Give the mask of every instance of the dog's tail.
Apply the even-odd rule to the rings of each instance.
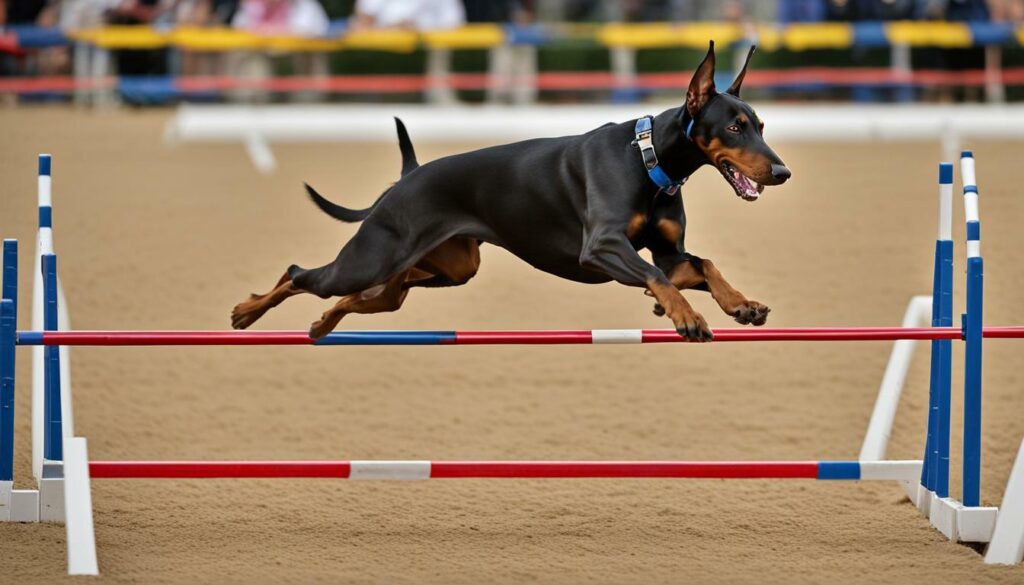
[[[326,214],[341,221],[350,223],[362,221],[369,215],[383,196],[390,188],[383,193],[370,207],[359,210],[350,209],[334,203],[325,198],[309,185],[304,183],[307,192],[314,203]],[[395,117],[395,121],[402,161],[401,178],[419,166],[413,145],[404,124],[399,118]]]
[[[419,166],[413,146],[404,124],[398,117],[394,117],[402,160],[401,178]]]

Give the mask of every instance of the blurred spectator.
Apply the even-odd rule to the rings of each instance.
[[[229,25],[237,11],[239,0],[176,0],[171,18],[176,26],[191,27],[224,27]],[[225,69],[225,55],[221,52],[200,52],[187,49],[179,49],[178,54],[180,71],[183,76],[216,75]]]
[[[939,68],[951,71],[965,71],[984,69],[986,65],[985,47],[979,47],[935,49],[934,54]],[[989,21],[991,17],[988,6],[985,0],[948,0],[940,17],[946,20],[967,22],[974,21]],[[966,101],[981,101],[983,96],[980,88],[972,86],[962,87],[944,87],[939,89],[935,97],[940,101],[949,101],[959,99]]]
[[[325,36],[330,24],[323,6],[316,0],[242,0],[231,22],[234,27],[258,34],[273,35],[290,35],[312,37]],[[259,51],[237,51],[229,58],[228,69],[235,76],[257,80],[263,80],[274,76],[273,58],[286,57],[290,62],[290,67],[296,74],[317,77],[326,77],[329,71],[325,53],[300,51],[283,54]],[[230,93],[234,99],[240,101],[267,101],[270,93],[262,90],[239,90]],[[322,97],[317,91],[291,93],[289,97],[296,101],[318,101]]]
[[[357,0],[352,25],[353,29],[382,28],[409,28],[417,30],[430,30],[456,28],[466,23],[465,9],[461,0]]]
[[[951,21],[973,22],[982,21],[989,21],[991,17],[987,0],[947,0],[944,18]]]
[[[0,0],[0,28],[5,26],[30,25],[45,27],[56,26],[58,14],[58,2],[54,0]],[[17,58],[3,58],[0,68],[4,74],[15,73],[19,74],[30,73],[49,75],[59,73],[67,69],[69,62],[67,49],[63,47],[56,47],[33,52],[33,58],[26,63]]]
[[[1024,0],[992,0],[989,5],[992,14],[991,15],[993,21],[1004,22],[1020,23],[1024,22]]]
[[[825,20],[827,15],[827,6],[825,1],[821,0],[779,0],[778,19],[780,23],[785,24],[793,22],[819,22]]]
[[[101,26],[105,23],[108,12],[114,9],[120,4],[120,0],[58,0],[60,5],[60,13],[59,26],[66,30],[92,28]]]
[[[0,25],[24,25],[53,26],[56,22],[57,2],[49,0],[0,0]]]
[[[230,24],[238,8],[239,0],[178,0],[175,5],[173,19],[175,24],[201,27],[212,26],[225,26]]]
[[[464,0],[466,22],[506,23],[513,22],[522,24],[533,21],[534,7],[534,0]]]
[[[232,21],[232,26],[260,34],[288,34],[302,36],[322,36],[328,31],[329,23],[325,10],[317,0],[243,0]]]
[[[168,49],[160,49],[130,50],[118,50],[113,52],[118,74],[132,76],[141,76],[164,75],[168,74]],[[105,13],[105,20],[107,24],[116,25],[135,25],[152,24],[170,7],[159,0],[123,0]]]

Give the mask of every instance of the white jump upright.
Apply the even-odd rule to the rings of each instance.
[[[44,454],[44,426],[45,349],[40,347],[32,349],[32,469],[39,486],[39,517],[40,521],[59,522],[64,520],[63,479],[59,461],[46,465]],[[52,158],[50,154],[40,154],[38,162],[38,220],[37,251],[34,258],[31,323],[34,330],[44,329],[44,312],[42,262],[42,256],[54,253],[52,195]],[[64,438],[74,437],[74,422],[69,348],[62,347],[59,353],[61,376],[61,406]],[[70,330],[70,319],[62,287],[58,279],[57,287],[58,309],[57,330]]]

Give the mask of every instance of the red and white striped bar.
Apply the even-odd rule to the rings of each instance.
[[[618,478],[765,479],[873,480],[917,481],[921,472],[921,461],[602,461],[414,461],[92,461],[89,465],[91,479],[199,479],[222,478],[324,478],[362,480],[412,480],[490,478],[495,479]]]
[[[551,345],[679,343],[688,341],[672,329],[652,329],[598,330],[451,331],[336,331],[318,340],[311,339],[304,331],[18,331],[17,345],[32,346],[208,346],[279,345]],[[714,342],[787,341],[876,341],[962,339],[962,329],[955,327],[924,327],[920,328],[886,327],[762,328],[730,328],[714,330]],[[1024,326],[985,327],[984,337],[994,339],[1024,338]]]

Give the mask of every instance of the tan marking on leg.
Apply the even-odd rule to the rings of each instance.
[[[750,300],[728,283],[712,261],[704,258],[702,268],[711,294],[723,311],[733,317],[742,324],[753,324],[757,326],[764,324],[770,311],[768,307],[759,302]]]
[[[632,239],[640,233],[646,225],[647,221],[646,214],[641,213],[634,214],[629,223],[626,230],[626,234],[627,238]]]
[[[695,287],[705,282],[705,276],[701,274],[691,262],[687,261],[683,261],[673,267],[667,276],[672,284],[678,289],[682,290]]]
[[[253,294],[246,300],[236,305],[231,312],[232,324],[233,329],[244,329],[250,326],[261,317],[270,309],[275,307],[288,298],[306,292],[293,286],[290,277],[286,271],[272,291],[262,295]]]
[[[683,229],[679,222],[667,218],[663,218],[658,221],[657,226],[658,231],[667,242],[675,243],[679,241],[682,235]]]
[[[657,301],[664,309],[667,315],[673,322],[677,331],[692,341],[711,341],[713,336],[704,318],[697,312],[692,307],[675,287],[669,283],[660,282],[656,280],[652,280],[647,283],[648,288]]]
[[[710,260],[703,259],[703,265],[704,276],[708,284],[708,287],[712,296],[724,311],[729,314],[733,314],[739,307],[747,302],[746,297],[727,282],[722,274]]]
[[[343,297],[331,308],[324,312],[321,318],[312,324],[309,333],[311,338],[319,339],[333,331],[344,317],[351,313],[369,314],[394,311],[400,308],[408,293],[407,289],[403,290],[401,286],[407,277],[407,271],[390,278],[381,292],[369,298],[364,298],[363,293],[356,293]]]

